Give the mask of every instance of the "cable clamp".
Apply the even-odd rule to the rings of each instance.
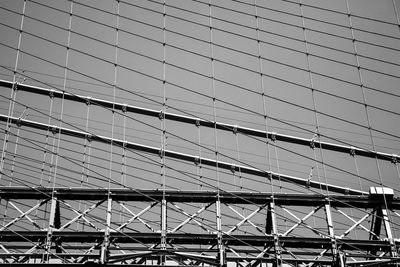
[[[398,160],[397,161],[398,155],[396,154],[392,154],[392,162],[393,164],[397,164]]]
[[[236,169],[236,168],[235,164],[232,164],[231,167],[231,172],[234,173],[235,173]]]
[[[53,126],[50,127],[50,130],[54,135],[57,134],[57,127],[53,125]]]
[[[159,113],[159,119],[162,120],[163,120],[165,116],[164,115],[163,111],[161,110]]]
[[[310,147],[311,149],[315,149],[315,143],[318,139],[319,138],[318,127],[315,131],[315,134],[314,132],[313,136],[310,141]]]
[[[88,107],[91,103],[91,101],[92,97],[90,96],[86,98],[86,105],[88,105]]]
[[[237,134],[238,130],[238,126],[236,125],[234,125],[232,129],[233,133],[236,134]]]
[[[201,124],[199,119],[196,119],[195,123],[196,127],[199,127]]]
[[[163,156],[164,158],[165,152],[163,149],[160,149],[159,152],[159,156],[162,160]]]
[[[311,149],[315,149],[315,141],[316,140],[312,139],[310,141],[310,147]]]
[[[92,136],[93,138],[92,134],[88,133],[87,133],[85,137],[86,137],[86,138],[90,143],[92,140]]]
[[[14,91],[18,90],[18,81],[16,82],[14,82],[12,86],[12,90]]]
[[[126,113],[127,111],[127,106],[129,105],[125,104],[122,104],[122,108],[121,108],[123,113]]]
[[[348,195],[350,191],[351,190],[347,187],[346,189],[345,187],[345,195]]]
[[[270,138],[274,143],[276,140],[276,132],[271,132],[270,137]]]
[[[311,180],[309,177],[306,182],[306,187],[309,188],[310,188]]]
[[[52,90],[49,92],[49,96],[52,100],[54,97],[54,92],[56,91]]]
[[[200,163],[200,157],[195,157],[194,160],[195,165],[199,165]]]
[[[355,147],[351,146],[353,147],[350,147],[350,155],[354,157],[355,155]]]

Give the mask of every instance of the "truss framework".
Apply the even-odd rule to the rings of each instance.
[[[201,191],[171,191],[115,189],[109,190],[74,188],[37,188],[1,187],[0,192],[1,200],[7,202],[19,215],[0,228],[0,261],[4,264],[41,263],[89,264],[172,265],[194,265],[217,266],[233,264],[247,267],[264,265],[268,263],[280,266],[287,264],[295,266],[359,266],[363,264],[395,264],[398,259],[400,241],[393,238],[390,216],[399,216],[400,198],[386,196],[386,206],[381,195],[333,195],[328,198],[321,195],[281,194],[237,192],[221,192],[217,198],[217,192]],[[162,226],[145,215],[151,212],[166,219],[165,249],[161,246]],[[35,220],[34,212],[47,203],[50,207],[49,216],[43,225]],[[347,227],[341,230],[331,216],[334,210],[348,219]],[[77,210],[72,203],[82,199],[93,204]],[[21,203],[28,200],[38,202],[31,209],[24,209]],[[223,226],[221,230],[222,248],[218,247],[218,219]],[[325,221],[325,228],[313,225],[312,219],[319,218]],[[286,212],[288,225],[284,228],[280,225],[282,212]],[[310,231],[309,237],[297,237],[295,231]],[[87,225],[83,231],[74,231],[74,226],[80,223]],[[23,223],[28,224],[33,230],[22,230],[18,227]],[[307,213],[300,215],[295,211],[300,207],[306,208]],[[352,210],[365,210],[364,215],[353,215]],[[186,204],[198,204],[197,208],[189,211]],[[122,219],[117,216],[122,209],[127,213]],[[358,238],[351,237],[355,231],[362,231]],[[227,210],[233,211],[234,216],[227,216]],[[205,215],[206,211],[214,216]],[[247,208],[245,213],[240,209]]]

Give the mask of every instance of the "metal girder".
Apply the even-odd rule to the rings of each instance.
[[[228,207],[241,217],[242,217],[242,220],[229,230],[223,233],[227,234],[230,234],[236,230],[239,229],[240,226],[247,222],[248,222],[257,229],[259,229],[257,226],[252,223],[251,223],[250,219],[264,208],[269,203],[265,203],[264,205],[259,207],[254,211],[252,213],[245,217],[236,211],[236,210],[229,206]]]
[[[29,214],[33,211],[35,210],[45,203],[49,201],[49,199],[48,198],[44,198],[41,202],[37,204],[27,211],[22,213],[17,217],[0,228],[0,231],[5,231],[3,230],[7,229],[15,223],[19,221],[23,218]]]
[[[222,235],[222,241],[225,246],[252,246],[262,248],[266,245],[269,246],[274,246],[274,236],[257,235]],[[337,239],[337,244],[340,245],[342,250],[355,251],[363,250],[367,251],[372,248],[383,251],[391,252],[392,244],[387,240],[364,240],[344,239],[346,240]],[[332,249],[332,244],[330,238],[313,238],[280,236],[279,241],[285,244],[286,248]],[[148,233],[126,232],[122,233],[114,232],[110,232],[110,241],[117,239],[119,244],[149,244],[160,243],[160,233]],[[166,236],[167,243],[182,245],[207,245],[215,243],[215,234],[196,234],[186,233],[178,234],[174,233]],[[89,232],[53,231],[53,237],[62,240],[63,244],[70,243],[94,243],[104,238],[104,232]],[[47,232],[43,231],[2,231],[0,238],[0,242],[4,244],[8,242],[19,243],[19,242],[26,243],[27,241],[36,242],[46,241]],[[400,241],[393,241],[393,243],[398,249],[400,246]],[[203,251],[208,251],[205,247]]]
[[[398,250],[395,244],[394,239],[391,228],[391,224],[389,221],[388,213],[386,208],[382,207],[382,215],[383,221],[385,228],[387,238],[391,244],[391,256],[394,257],[398,257]]]
[[[110,239],[111,224],[112,208],[112,198],[110,197],[108,197],[107,202],[107,208],[106,221],[106,225],[104,233],[104,237],[103,242],[101,247],[100,262],[100,263],[105,264],[103,263],[107,262],[109,254],[109,247],[111,242]]]
[[[225,244],[223,241],[222,222],[221,207],[221,203],[219,198],[219,194],[218,193],[218,197],[215,203],[216,213],[216,222],[217,228],[216,235],[218,251],[218,263],[219,267],[221,267],[226,266],[225,255]]]
[[[57,203],[58,201],[56,197],[52,197],[51,201],[50,210],[49,222],[47,231],[46,244],[45,246],[47,254],[45,260],[46,263],[48,263],[49,259],[50,251],[52,246],[53,238],[53,232],[56,228],[55,221],[56,223],[56,211]],[[58,215],[59,217],[59,212]],[[58,226],[57,229],[59,226],[58,224]]]
[[[191,215],[186,212],[178,206],[174,204],[173,205],[176,209],[186,216],[188,217],[181,223],[173,229],[169,231],[169,233],[173,233],[177,231],[183,227],[184,225],[193,220],[197,225],[207,232],[211,232],[210,230],[204,227],[202,223],[195,219],[198,216],[209,207],[213,204],[212,202],[204,206],[193,214]]]
[[[350,146],[321,141],[282,134],[254,129],[225,123],[210,121],[198,118],[171,113],[162,114],[162,111],[154,110],[100,99],[68,93],[57,90],[48,89],[30,85],[18,84],[17,89],[28,92],[60,98],[83,103],[90,103],[118,110],[155,117],[162,115],[165,119],[202,126],[210,128],[215,128],[226,131],[241,133],[247,135],[296,144],[308,146],[312,145],[317,148],[321,148],[339,152],[384,160],[389,161],[400,162],[400,155],[395,155],[382,152],[363,149]],[[0,86],[6,87],[10,89],[14,87],[14,83],[4,80],[0,80]]]
[[[135,220],[140,218],[140,216],[152,208],[158,203],[156,202],[153,203],[142,210],[138,213],[133,215],[130,219],[121,225],[117,228],[116,227],[116,231],[120,231],[126,227]],[[123,208],[127,209],[124,204],[123,206]],[[128,209],[131,214],[132,212]]]
[[[324,205],[326,200],[326,196],[317,194],[295,194],[259,192],[220,191],[220,202],[226,204],[253,204],[262,205],[272,201],[272,194],[274,198],[275,205],[292,206],[317,206]],[[55,187],[53,195],[60,200],[87,200],[100,201],[107,198],[108,190],[103,188],[95,188],[91,189],[87,188],[75,188]],[[331,207],[344,207],[367,208],[373,209],[384,204],[383,199],[372,197],[368,195],[329,195]],[[163,192],[158,190],[120,189],[113,188],[109,190],[113,200],[118,201],[162,202]],[[42,187],[38,188],[16,187],[0,187],[0,199],[29,199],[48,200],[52,193],[53,188],[48,188]],[[216,202],[217,197],[217,192],[209,191],[191,191],[165,190],[165,199],[169,202],[206,203]],[[386,202],[389,209],[400,210],[400,197],[394,197],[392,198],[387,198]]]
[[[4,115],[0,114],[0,121],[7,121],[14,124],[44,130],[50,130],[54,132],[80,138],[87,138],[90,136],[91,140],[103,143],[110,143],[131,149],[157,155],[163,154],[163,156],[194,163],[199,161],[203,165],[215,167],[218,165],[218,168],[233,171],[239,171],[243,174],[249,174],[265,178],[288,182],[302,186],[325,190],[334,193],[357,195],[367,194],[367,192],[329,184],[312,181],[302,178],[263,170],[247,166],[234,164],[188,154],[186,154],[169,150],[162,151],[162,149],[141,144],[108,137],[104,136],[96,135],[86,132],[33,121]]]

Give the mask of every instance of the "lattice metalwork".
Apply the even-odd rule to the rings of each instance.
[[[0,172],[0,265],[52,265],[229,266],[253,267],[283,266],[398,266],[400,262],[400,174],[398,165],[400,144],[399,93],[400,42],[399,3],[395,0],[378,1],[352,0],[321,2],[309,0],[199,0],[81,1],[12,0],[0,2],[0,122],[2,129]]]

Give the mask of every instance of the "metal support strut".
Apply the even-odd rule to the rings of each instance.
[[[109,195],[107,205],[106,226],[104,235],[104,239],[103,243],[101,247],[100,258],[100,262],[103,264],[107,262],[109,254],[110,237],[111,218],[112,212],[112,199]]]
[[[218,251],[218,258],[217,256],[219,266],[222,267],[226,266],[225,255],[224,247],[222,239],[222,232],[221,213],[221,207],[219,197],[218,200],[216,202],[216,213],[217,233]]]

